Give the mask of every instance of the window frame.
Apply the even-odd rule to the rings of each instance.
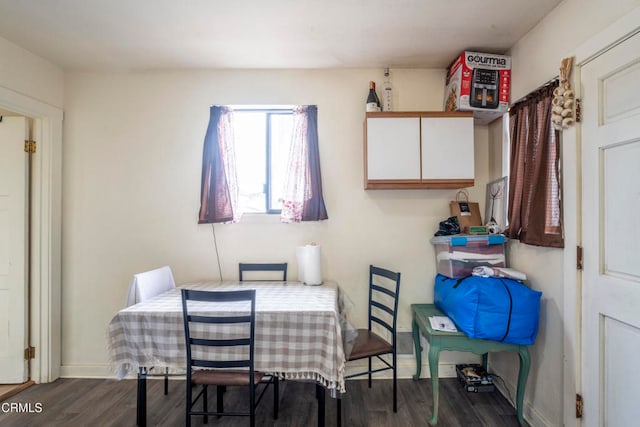
[[[287,105],[282,106],[230,106],[235,114],[242,113],[264,113],[265,125],[264,145],[265,153],[265,173],[263,191],[265,198],[264,212],[242,212],[242,215],[281,215],[282,209],[276,209],[272,206],[271,197],[273,193],[272,184],[272,131],[272,116],[277,115],[289,115],[293,117],[295,107]]]

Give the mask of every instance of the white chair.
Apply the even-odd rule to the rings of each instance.
[[[140,273],[134,275],[129,288],[125,304],[126,307],[139,303],[144,302],[160,294],[175,288],[175,281],[170,266],[164,266],[156,269]],[[164,394],[168,395],[168,377],[169,375],[168,368],[165,368],[164,374],[155,374],[147,373],[147,376],[164,376]],[[152,371],[155,367],[149,367],[148,372]]]
[[[175,289],[175,281],[170,266],[162,266],[164,267],[140,273],[134,275],[129,288],[125,306],[127,307],[147,300],[171,289]]]

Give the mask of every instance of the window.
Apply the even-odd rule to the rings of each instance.
[[[278,110],[236,109],[233,121],[236,155],[239,194],[238,207],[241,213],[280,213],[282,206],[282,201],[286,169],[292,135],[293,113],[292,109]]]
[[[243,212],[280,212],[281,222],[320,221],[328,218],[322,194],[317,123],[317,107],[312,105],[280,109],[242,109],[223,106],[212,106],[203,148],[203,155],[199,223],[237,222]]]

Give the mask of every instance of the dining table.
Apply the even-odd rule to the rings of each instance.
[[[325,426],[325,391],[329,391],[331,397],[338,398],[346,391],[344,375],[346,359],[357,333],[348,321],[348,314],[353,303],[336,282],[326,281],[316,286],[306,285],[302,282],[250,281],[216,281],[206,280],[181,284],[147,301],[132,305],[117,312],[108,325],[108,348],[111,367],[118,380],[137,373],[137,425],[145,427],[147,420],[146,376],[150,367],[168,368],[170,372],[185,372],[187,364],[180,288],[210,291],[228,291],[244,289],[256,289],[255,316],[255,369],[289,380],[315,381],[318,404],[318,426]],[[212,351],[222,351],[213,347]],[[222,353],[215,357],[225,357]]]

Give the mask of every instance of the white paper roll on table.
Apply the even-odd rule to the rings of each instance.
[[[321,250],[319,245],[311,244],[309,245],[297,247],[296,251],[298,263],[298,279],[307,285],[322,285],[321,256]]]

